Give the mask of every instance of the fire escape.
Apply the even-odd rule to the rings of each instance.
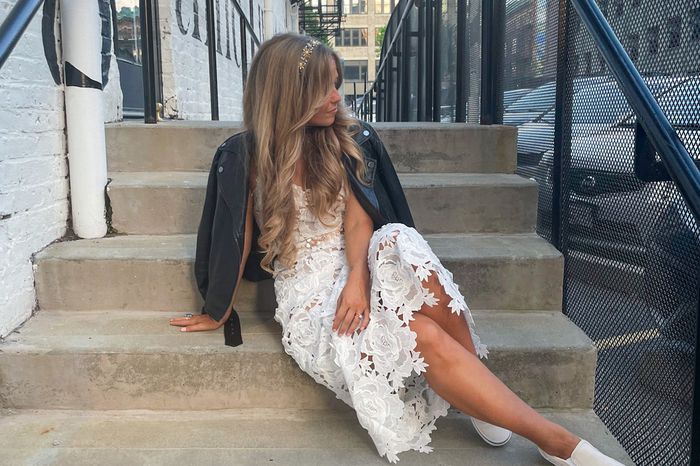
[[[328,41],[338,33],[344,20],[343,9],[343,0],[292,0],[292,4],[299,3],[299,28],[301,32],[314,37]]]

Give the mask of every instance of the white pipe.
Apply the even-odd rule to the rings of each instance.
[[[274,35],[274,28],[273,26],[275,18],[273,8],[273,0],[264,0],[263,16],[264,30],[264,35],[263,40],[266,40],[270,38]]]
[[[107,176],[103,102],[101,58],[101,26],[97,1],[71,0],[61,0],[62,53],[64,64],[66,121],[73,230],[80,238],[97,238],[105,236],[107,229],[105,214],[105,187],[107,183]]]

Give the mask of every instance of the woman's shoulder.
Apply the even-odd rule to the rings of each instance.
[[[220,150],[228,151],[230,152],[246,148],[250,143],[250,138],[251,134],[249,130],[243,129],[226,139],[219,147]]]

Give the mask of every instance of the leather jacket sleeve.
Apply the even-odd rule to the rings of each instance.
[[[209,174],[203,211],[197,235],[194,271],[199,291],[205,302],[201,312],[210,316],[216,320],[221,320],[230,304],[238,277],[241,258],[241,239],[238,232],[234,231],[234,222],[230,211],[218,189],[218,167],[222,152],[220,148],[215,154]],[[236,346],[242,344],[241,329],[239,316],[234,309],[224,325],[225,345]]]
[[[375,176],[379,179],[375,183],[376,191],[384,191],[377,194],[384,202],[379,202],[384,211],[383,213],[389,222],[398,222],[416,228],[408,202],[390,157],[384,145],[376,131],[371,125],[367,124],[365,126],[370,132],[370,142],[372,150],[376,155],[378,168]]]

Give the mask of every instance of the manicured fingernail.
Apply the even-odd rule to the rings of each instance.
[[[186,328],[184,327],[180,329],[181,332],[185,332],[186,330]]]

